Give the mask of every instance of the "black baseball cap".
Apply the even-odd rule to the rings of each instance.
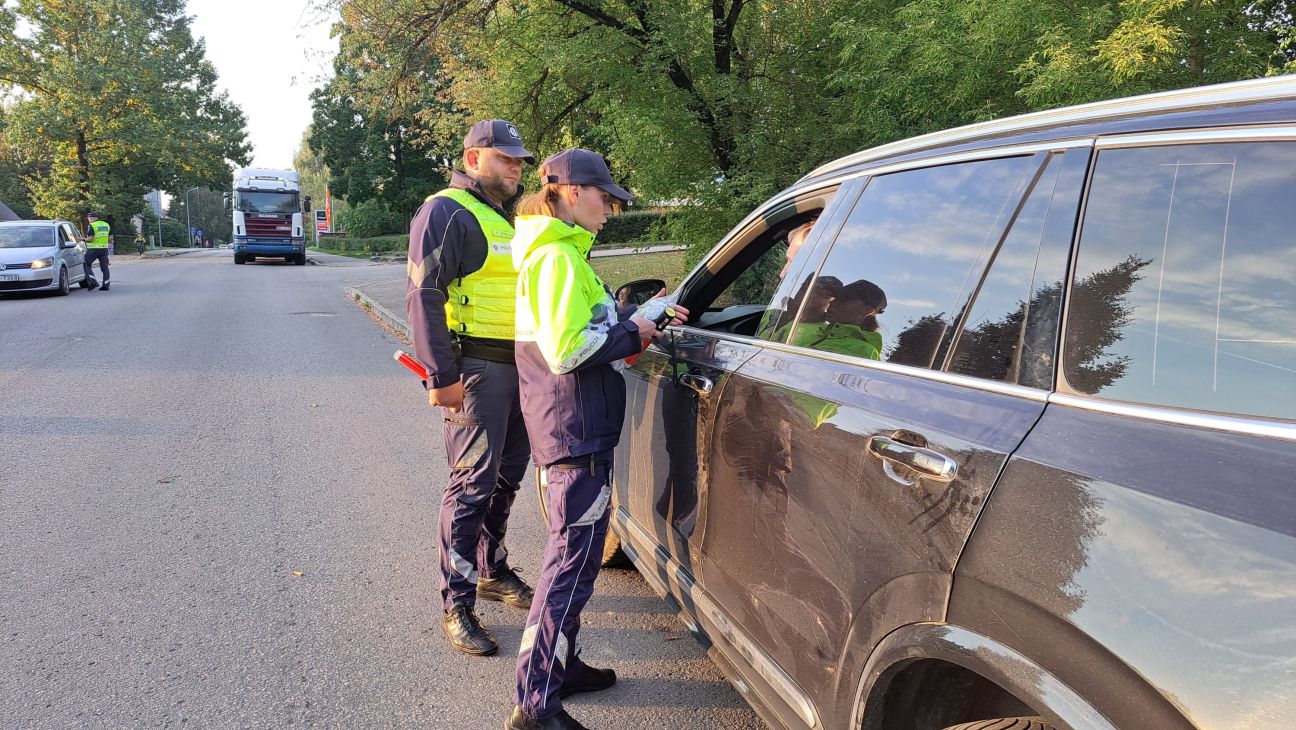
[[[98,218],[99,217],[97,213],[95,212],[88,212],[86,215],[87,218],[92,217]]]
[[[508,156],[522,159],[531,164],[535,163],[535,156],[524,147],[516,126],[505,120],[492,119],[477,122],[468,132],[463,144],[465,150],[472,148],[493,148]]]
[[[571,148],[550,156],[541,164],[540,175],[542,183],[597,186],[617,199],[625,203],[633,201],[634,195],[614,183],[606,162],[602,156],[592,151],[578,148]]]

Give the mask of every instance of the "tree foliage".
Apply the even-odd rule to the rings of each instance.
[[[369,78],[371,74],[385,75],[385,62],[372,52],[371,43],[344,25],[337,28],[340,50],[334,61],[335,77],[312,93],[313,123],[307,134],[307,144],[327,169],[331,192],[354,207],[376,199],[383,209],[402,221],[408,220],[427,196],[447,185],[446,169],[447,160],[410,110],[416,108],[422,110],[434,105],[428,92],[411,101],[391,94],[356,95],[359,88],[378,88]],[[365,220],[387,219],[391,216],[368,215]],[[379,213],[370,205],[370,214]]]
[[[24,178],[37,215],[76,219],[92,208],[104,210],[118,228],[143,208],[141,196],[151,188],[179,191],[197,184],[220,189],[228,184],[231,163],[245,164],[250,160],[242,112],[215,88],[216,72],[206,59],[204,42],[193,38],[182,0],[20,0],[0,8],[0,84],[19,91],[6,135],[28,155],[48,162]]]
[[[671,233],[706,246],[754,206],[814,167],[850,151],[938,129],[1066,104],[1296,70],[1296,35],[1292,22],[1295,0],[1014,0],[721,0],[662,3],[643,0],[333,0],[341,12],[344,39],[365,50],[368,68],[345,87],[352,110],[390,108],[415,121],[420,133],[443,144],[458,138],[470,120],[499,116],[516,122],[533,151],[544,155],[575,143],[607,153],[615,173],[649,201],[672,204]]]

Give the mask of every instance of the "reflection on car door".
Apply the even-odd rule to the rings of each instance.
[[[1290,474],[1296,443],[1296,228],[1296,141],[1221,142],[1222,132],[1212,143],[1123,148],[1116,139],[1098,153],[1070,284],[1059,393],[1009,464],[958,568],[949,619],[1012,645],[1024,641],[1039,651],[1036,659],[1083,695],[1124,698],[1101,710],[1119,727],[1287,726],[1296,715],[1296,494]]]
[[[787,673],[815,707],[844,695],[837,683],[856,681],[871,646],[902,623],[943,620],[954,564],[1002,465],[1044,410],[1046,390],[1023,387],[1017,377],[964,379],[940,374],[975,295],[988,297],[986,269],[1016,271],[1009,279],[1022,284],[1015,299],[1036,300],[1063,277],[1088,150],[990,160],[876,177],[862,193],[803,299],[787,342],[764,346],[730,375],[710,420],[713,431],[702,438],[704,520],[694,533],[697,573],[705,593],[772,666]],[[845,283],[867,278],[887,293],[884,362],[925,366],[924,370],[877,365],[834,349],[834,338],[821,325],[833,303],[813,295],[830,280]],[[1014,340],[1021,349],[1026,330],[1043,328],[1050,342],[1056,333],[1057,308],[1043,307],[1019,321]],[[800,326],[809,325],[814,338],[797,339]]]

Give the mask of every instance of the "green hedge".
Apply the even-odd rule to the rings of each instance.
[[[408,243],[408,237],[405,233],[364,238],[343,237],[339,238],[329,237],[322,238],[318,243],[318,247],[323,249],[356,253],[403,253],[407,251]]]
[[[601,246],[608,245],[622,245],[655,241],[657,234],[656,230],[664,220],[664,214],[649,210],[632,210],[609,218],[597,236],[596,243]]]
[[[389,210],[378,199],[371,199],[358,204],[340,213],[338,217],[342,227],[348,234],[361,238],[372,238],[400,232],[404,226],[404,222],[400,215]]]

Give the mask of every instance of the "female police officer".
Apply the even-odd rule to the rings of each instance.
[[[613,295],[587,262],[590,247],[615,203],[628,202],[633,196],[614,183],[603,158],[589,150],[569,149],[545,159],[540,170],[542,189],[520,201],[512,250],[518,276],[516,355],[523,415],[542,486],[547,490],[548,536],[543,565],[520,648],[514,709],[506,728],[584,728],[561,709],[562,696],[607,688],[617,680],[612,670],[591,668],[580,661],[577,640],[580,612],[591,596],[608,527],[612,452],[619,439],[625,410],[625,384],[619,371],[622,359],[641,351],[643,343],[657,334],[656,324],[638,315],[619,322]],[[685,320],[688,311],[676,306],[675,325]]]

